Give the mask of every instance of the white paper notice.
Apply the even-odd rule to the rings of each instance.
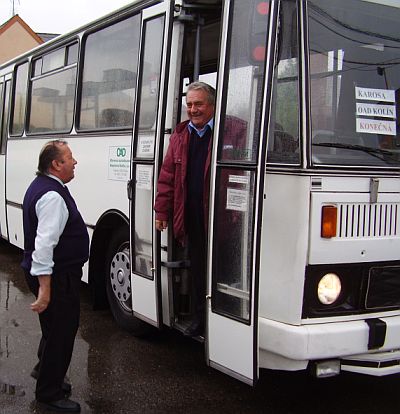
[[[153,167],[148,165],[137,165],[136,172],[136,188],[139,189],[147,190],[151,190],[152,188]]]
[[[373,104],[361,103],[357,102],[356,107],[357,115],[361,116],[372,117],[376,117],[389,118],[396,119],[396,109],[395,105],[385,105]]]
[[[385,102],[395,102],[395,90],[377,89],[357,87],[355,89],[356,100],[378,101]]]
[[[378,120],[366,118],[356,118],[356,131],[360,133],[378,134],[387,135],[397,135],[396,130],[396,121]]]
[[[139,135],[138,139],[137,150],[137,157],[150,158],[154,155],[154,136],[150,135]]]
[[[231,188],[227,188],[227,196],[226,209],[228,210],[232,210],[246,212],[248,209],[248,200],[249,192],[246,190],[240,190]]]
[[[231,183],[235,183],[248,185],[250,180],[249,176],[231,175],[229,175],[229,182]]]

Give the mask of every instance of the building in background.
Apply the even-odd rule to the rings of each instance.
[[[23,19],[19,15],[15,15],[0,26],[0,64],[1,64],[35,47],[43,43],[52,39],[58,35],[56,34],[45,34],[35,33]]]

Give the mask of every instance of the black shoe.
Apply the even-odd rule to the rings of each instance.
[[[80,404],[76,402],[69,399],[61,399],[63,400],[59,400],[51,402],[42,402],[38,401],[37,404],[42,408],[46,410],[58,412],[80,412],[81,410]]]
[[[72,391],[72,387],[70,383],[66,382],[66,378],[65,377],[64,381],[61,386],[62,391],[66,394],[70,395]],[[33,369],[30,375],[32,375],[30,376],[36,380],[37,380],[39,375],[38,371],[35,369]]]
[[[204,331],[203,325],[200,321],[196,320],[194,321],[193,321],[189,327],[184,330],[183,335],[189,337],[195,337],[203,335],[203,331]]]

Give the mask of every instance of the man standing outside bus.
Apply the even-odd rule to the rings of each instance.
[[[154,209],[156,213],[156,229],[162,231],[167,227],[169,219],[173,217],[173,229],[175,238],[183,245],[187,245],[191,264],[190,268],[192,277],[192,301],[193,319],[191,325],[183,332],[187,336],[196,336],[202,334],[204,329],[205,313],[206,267],[206,247],[211,150],[211,140],[214,121],[215,97],[215,90],[208,84],[201,82],[193,82],[188,87],[186,97],[187,113],[189,120],[178,124],[170,139],[169,146],[160,172]]]
[[[71,390],[71,386],[64,379],[70,363],[76,334],[79,324],[80,305],[79,292],[83,264],[88,260],[89,240],[86,226],[69,191],[65,185],[74,178],[74,168],[77,163],[66,141],[54,140],[45,144],[39,156],[37,176],[30,185],[26,192],[23,203],[24,245],[24,255],[22,264],[27,282],[36,299],[31,305],[31,310],[38,313],[42,334],[38,352],[39,361],[30,375],[37,379],[36,390],[36,399],[39,405],[46,409],[61,412],[80,412],[80,405],[67,397]]]

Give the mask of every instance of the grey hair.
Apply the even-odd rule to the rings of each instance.
[[[190,84],[189,85],[187,89],[187,92],[195,90],[201,90],[205,92],[207,94],[208,98],[208,102],[213,105],[215,105],[215,95],[216,93],[214,88],[205,82],[197,81]]]
[[[47,142],[43,147],[39,155],[38,169],[35,175],[43,175],[47,174],[51,166],[53,160],[59,160],[61,157],[61,149],[64,145],[68,145],[67,141],[59,139],[53,140]]]

